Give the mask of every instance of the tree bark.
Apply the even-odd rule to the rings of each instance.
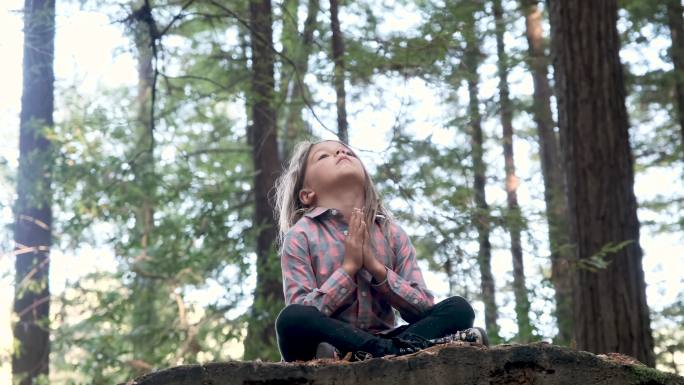
[[[249,4],[250,22],[250,34],[252,57],[252,125],[251,129],[253,150],[255,207],[254,218],[254,227],[256,231],[256,257],[257,283],[244,345],[245,349],[244,358],[249,359],[261,358],[275,360],[279,359],[275,335],[275,316],[284,305],[279,260],[275,251],[276,227],[273,217],[273,208],[268,198],[268,193],[273,187],[278,176],[281,163],[278,158],[276,127],[276,113],[273,101],[275,93],[273,37],[272,26],[272,6],[270,0],[251,0]]]
[[[515,307],[518,330],[518,339],[522,342],[531,342],[533,335],[533,328],[529,317],[530,305],[525,279],[523,256],[521,241],[522,216],[517,197],[517,188],[520,182],[515,174],[515,167],[513,145],[512,109],[509,92],[508,75],[508,58],[505,51],[504,41],[505,25],[501,0],[493,0],[493,11],[495,19],[495,29],[498,61],[500,110],[503,133],[503,147],[505,170],[505,187],[507,195],[507,205],[508,211],[507,220],[511,241],[511,250],[513,270],[513,285],[515,301]]]
[[[642,253],[639,243],[639,222],[637,216],[637,204],[633,188],[634,182],[633,159],[630,149],[623,74],[619,56],[620,43],[617,28],[617,0],[609,0],[598,3],[588,0],[549,1],[550,9],[552,49],[554,59],[561,145],[566,166],[571,236],[577,257],[574,313],[575,333],[578,348],[598,353],[613,352],[628,354],[651,366],[655,364],[648,308],[646,300]],[[588,268],[601,258],[609,264],[603,268]]]
[[[681,154],[684,159],[684,21],[683,14],[684,10],[680,0],[667,0],[667,7],[668,25],[671,35],[671,41],[670,56],[674,66],[675,92],[675,97],[676,109],[680,127],[681,137]]]
[[[136,194],[131,202],[135,208],[135,225],[132,239],[140,252],[132,261],[131,270],[136,274],[132,284],[132,325],[137,334],[132,336],[133,358],[154,366],[156,347],[148,342],[156,337],[151,334],[159,323],[158,306],[162,288],[158,278],[153,278],[150,263],[155,256],[148,254],[154,244],[153,235],[153,220],[156,195],[156,182],[154,153],[155,149],[155,128],[153,98],[155,87],[154,61],[155,57],[154,47],[157,29],[148,0],[138,1],[129,19],[133,34],[138,66],[137,105],[135,133],[136,139],[133,149],[132,173],[133,173]]]
[[[338,136],[341,141],[345,143],[349,142],[348,133],[348,128],[346,108],[345,74],[344,55],[345,50],[343,34],[342,34],[338,17],[339,5],[337,0],[330,0],[330,12],[332,35],[332,53],[334,64],[334,81],[337,99],[336,100],[337,110]]]
[[[464,55],[464,60],[469,96],[469,128],[471,139],[473,168],[474,172],[474,191],[475,205],[473,221],[477,230],[479,247],[478,254],[478,264],[480,269],[482,298],[485,306],[485,323],[487,332],[492,343],[498,343],[500,339],[497,321],[498,317],[495,296],[495,283],[491,268],[491,246],[489,238],[490,234],[489,209],[486,199],[485,189],[486,179],[486,166],[483,160],[483,136],[479,106],[478,88],[479,80],[478,70],[480,53],[474,18],[469,18],[465,24],[464,33],[467,45]]]
[[[281,15],[281,30],[280,37],[282,61],[280,66],[280,70],[278,86],[276,106],[280,106],[282,102],[287,102],[286,98],[289,93],[290,87],[295,70],[291,64],[297,60],[298,46],[300,39],[298,27],[299,21],[299,16],[298,9],[300,0],[283,0],[279,6]]]
[[[46,382],[49,374],[50,330],[49,322],[50,304],[49,276],[52,218],[51,204],[52,198],[51,180],[53,148],[46,131],[53,126],[54,92],[54,56],[55,0],[26,0],[24,6],[24,38],[23,93],[21,103],[19,145],[20,149],[17,182],[17,197],[14,208],[15,274],[15,290],[13,310],[17,319],[12,328],[16,344],[12,359],[13,383],[23,385],[28,385]]]
[[[559,153],[558,137],[554,131],[554,122],[552,116],[550,99],[552,94],[548,79],[548,61],[545,51],[542,24],[542,12],[538,5],[538,0],[523,0],[522,4],[526,22],[526,34],[528,45],[529,65],[534,84],[533,107],[533,115],[539,140],[541,168],[545,189],[546,214],[548,223],[548,233],[551,256],[552,274],[551,278],[555,291],[556,308],[555,313],[559,332],[554,339],[554,344],[569,345],[572,339],[573,327],[572,281],[569,267],[572,254],[569,244],[568,213],[565,192],[565,172]]]
[[[281,159],[285,160],[289,159],[289,155],[291,150],[300,136],[309,132],[302,117],[302,111],[306,104],[304,99],[308,96],[304,81],[304,77],[308,72],[308,61],[312,51],[313,43],[313,37],[317,22],[317,18],[320,7],[320,0],[309,0],[307,8],[307,17],[304,22],[304,27],[301,40],[297,45],[298,49],[294,56],[294,74],[287,90],[286,100],[288,101],[288,108],[284,128],[284,134],[282,139],[283,147]]]

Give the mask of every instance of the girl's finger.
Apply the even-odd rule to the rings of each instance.
[[[366,225],[365,221],[362,220],[360,226],[360,231],[362,240],[365,242],[367,238],[367,234]]]
[[[349,225],[349,235],[352,236],[356,236],[358,231],[358,216],[356,211],[352,211],[351,217]]]
[[[356,218],[357,216],[356,223],[356,236],[360,243],[361,242],[362,242],[364,237],[363,236],[363,222],[362,217],[360,213],[357,213]]]

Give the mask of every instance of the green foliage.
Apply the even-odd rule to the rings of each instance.
[[[651,315],[654,334],[656,361],[660,368],[682,374],[682,365],[675,362],[675,354],[684,352],[684,293],[680,292],[675,301],[662,309],[661,311],[652,311]]]
[[[57,312],[52,359],[62,382],[104,384],[124,382],[147,371],[180,364],[240,358],[231,348],[242,341],[246,331],[271,322],[280,309],[272,303],[257,302],[247,311],[252,292],[255,239],[252,184],[254,174],[249,143],[250,59],[247,0],[227,2],[201,1],[181,10],[185,2],[167,1],[151,2],[159,30],[169,27],[158,42],[154,143],[151,155],[147,151],[149,143],[141,141],[139,102],[136,88],[99,89],[97,96],[84,95],[78,82],[60,84],[58,103],[59,122],[50,135],[59,150],[53,172],[56,247],[78,253],[87,246],[113,251],[117,264],[115,271],[99,271],[72,281],[53,303]],[[473,203],[471,147],[466,131],[470,120],[463,85],[467,77],[464,58],[467,38],[477,40],[482,48],[477,52],[482,82],[492,82],[493,26],[486,2],[407,0],[392,2],[355,1],[342,3],[346,72],[353,106],[366,105],[371,91],[390,96],[392,89],[375,90],[379,78],[402,82],[418,77],[441,95],[445,117],[435,117],[430,123],[449,132],[448,142],[413,132],[412,100],[401,105],[387,148],[373,177],[402,227],[409,229],[418,255],[431,270],[448,276],[450,293],[478,300],[477,235],[473,220],[478,210]],[[319,133],[334,113],[329,97],[331,78],[329,15],[324,1],[313,26],[313,40],[308,48],[301,40],[309,3],[303,0],[274,1],[278,128],[283,153],[302,136]],[[672,169],[682,165],[675,152],[680,139],[672,99],[674,74],[670,70],[631,63],[626,65],[637,173],[660,167]],[[623,41],[627,47],[644,46],[655,36],[668,35],[664,7],[656,2],[625,0],[623,4]],[[507,251],[507,242],[501,234],[514,224],[526,232],[526,252],[535,256],[544,236],[545,219],[525,205],[521,214],[508,212],[501,202],[494,201],[486,218],[493,227],[493,248]],[[641,202],[639,207],[662,215],[642,221],[653,230],[674,232],[684,230],[683,200],[675,191]],[[667,366],[671,355],[667,349],[682,349],[682,299],[655,315],[658,361]],[[481,100],[486,139],[485,151],[489,186],[502,187],[497,138],[499,106],[495,96]],[[633,241],[609,243],[591,257],[578,261],[579,268],[595,271],[606,267],[611,257]],[[517,137],[531,139],[527,96],[512,95]],[[511,12],[508,35],[517,41],[508,48],[510,68],[520,81],[522,33]],[[540,324],[550,300],[548,282],[531,283],[534,321]],[[264,337],[264,344],[250,346],[246,356],[279,361],[272,334]],[[419,17],[417,26],[384,30],[383,23],[406,9]],[[83,4],[112,13],[112,20],[125,20],[132,4],[123,6],[90,2]],[[0,185],[13,185],[13,172],[4,159],[0,160]],[[152,227],[147,232],[141,224],[144,203],[152,204]],[[501,285],[500,307],[511,308],[510,285]],[[132,43],[121,51],[134,51],[133,25],[124,30]],[[0,245],[10,245],[9,232],[0,233]],[[302,95],[293,95],[293,85],[302,82]],[[4,196],[0,198],[0,211],[11,204]],[[295,132],[282,129],[291,118]],[[537,162],[536,154],[515,154]],[[506,13],[518,6],[504,1]],[[379,108],[391,109],[382,99]],[[362,133],[367,127],[350,127]]]
[[[626,70],[626,83],[629,96],[627,100],[631,123],[635,127],[632,141],[632,145],[637,163],[636,170],[642,172],[654,167],[667,167],[682,163],[681,147],[684,140],[679,122],[675,97],[675,83],[677,76],[672,66],[672,48],[668,45],[667,48],[656,51],[657,58],[652,57],[652,52],[648,58],[644,56],[623,63]],[[667,13],[667,2],[653,2],[634,0],[622,0],[623,31],[621,38],[623,46],[641,53],[647,48],[651,51],[657,50],[650,42],[657,38],[670,36]]]
[[[609,242],[601,247],[601,249],[592,255],[585,258],[581,258],[577,261],[577,265],[580,269],[584,269],[592,272],[596,272],[599,270],[604,269],[613,261],[606,259],[609,257],[619,252],[629,245],[634,243],[634,240],[628,240],[620,242]]]
[[[467,151],[465,146],[444,147],[437,145],[429,138],[422,140],[413,139],[399,134],[395,139],[386,163],[378,171],[377,179],[384,195],[403,227],[415,229],[412,240],[417,249],[418,256],[427,260],[431,269],[448,274],[452,294],[462,293],[467,286],[463,280],[473,266],[476,254],[464,247],[474,236],[474,230],[470,215],[476,208],[472,205],[471,170],[466,159]]]
[[[235,303],[216,304],[209,306],[184,302],[192,290],[161,287],[158,293],[167,292],[167,296],[148,297],[149,305],[156,313],[157,323],[134,327],[135,303],[141,293],[128,283],[132,278],[130,273],[110,273],[105,272],[91,274],[82,278],[55,300],[60,310],[56,320],[61,324],[56,332],[56,343],[54,349],[62,354],[56,355],[55,365],[70,370],[72,383],[81,383],[106,384],[124,382],[154,368],[162,368],[172,364],[195,363],[202,357],[213,359],[230,358],[226,355],[225,347],[229,340],[240,335],[241,326],[239,322],[224,320],[225,314]],[[146,357],[136,356],[136,345],[141,341],[151,348]],[[193,318],[197,320],[189,322]]]
[[[172,31],[182,44],[170,48],[168,61],[161,63],[155,110],[156,117],[153,147],[141,140],[136,91],[131,89],[102,90],[99,97],[81,98],[76,87],[62,90],[65,117],[54,131],[61,148],[55,173],[56,197],[60,219],[57,232],[61,246],[77,249],[86,244],[112,248],[119,263],[116,271],[95,273],[72,284],[58,303],[63,318],[55,333],[59,367],[73,374],[72,383],[119,383],[154,369],[185,363],[236,358],[228,349],[243,334],[244,324],[235,311],[249,293],[244,283],[251,263],[247,256],[253,248],[253,235],[250,230],[252,213],[252,171],[250,151],[241,122],[243,111],[233,112],[240,102],[247,72],[243,56],[230,57],[233,47],[214,39],[202,41],[217,28],[216,19],[187,18]],[[145,205],[150,205],[150,228],[143,227]],[[213,295],[197,298],[197,294],[210,288]],[[235,28],[221,19],[222,28]]]

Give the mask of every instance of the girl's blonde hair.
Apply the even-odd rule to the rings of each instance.
[[[299,193],[303,186],[309,153],[314,145],[322,142],[303,141],[297,144],[294,149],[288,165],[276,182],[275,205],[275,213],[279,228],[278,244],[282,245],[285,236],[291,227],[309,210],[314,208],[303,205],[299,198]],[[381,222],[384,234],[387,234],[388,225],[393,218],[382,202],[381,198],[370,176],[362,162],[361,163],[365,174],[364,191],[364,198],[365,206],[364,219],[367,224],[374,223],[376,217],[384,218]],[[356,154],[347,144],[337,141],[345,146],[356,156]]]

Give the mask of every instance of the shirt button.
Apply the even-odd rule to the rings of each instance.
[[[361,294],[364,298],[365,297],[367,296],[367,292],[363,291],[362,290]]]
[[[348,230],[344,230],[343,233],[345,236],[348,235]]]
[[[341,288],[341,290],[340,290],[342,294],[344,294],[348,291],[347,290],[346,288]]]
[[[366,326],[366,324],[365,323],[361,323],[360,326],[361,328],[365,328]]]
[[[332,215],[337,215],[338,213],[339,212],[335,209],[334,209],[332,210],[331,211]]]
[[[418,303],[418,299],[415,299],[415,298],[411,301],[415,304],[417,304]]]

